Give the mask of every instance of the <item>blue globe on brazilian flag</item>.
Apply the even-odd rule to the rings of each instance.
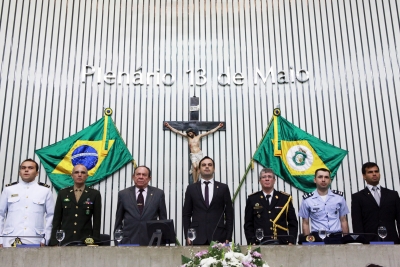
[[[335,176],[342,161],[347,154],[347,151],[332,145],[302,130],[280,116],[280,110],[275,108],[273,118],[258,148],[253,157],[253,159],[265,167],[273,169],[277,176],[301,190],[305,192],[312,192],[316,187],[314,181],[314,175],[316,170],[320,168],[325,168],[331,171],[331,177]]]
[[[121,137],[112,120],[106,112],[105,116],[89,126],[69,137],[46,147],[34,151],[39,157],[53,185],[57,191],[63,188],[74,185],[71,176],[73,167],[78,164],[83,164],[88,170],[88,178],[85,184],[89,186],[99,182],[119,169],[129,162],[133,160],[132,156]]]

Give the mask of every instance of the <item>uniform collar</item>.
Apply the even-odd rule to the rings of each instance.
[[[318,190],[316,190],[318,189],[314,190],[313,194],[313,198],[320,197],[322,197],[318,194]],[[328,189],[328,192],[326,196],[332,196],[335,194],[330,190],[332,189]]]
[[[271,200],[274,195],[275,190],[274,189],[268,194],[263,191],[262,192],[265,198],[266,198],[267,195],[270,195],[271,196]]]
[[[35,181],[37,180],[33,180],[33,181],[28,183],[24,181],[21,179],[21,184],[25,186],[30,186],[38,182]]]

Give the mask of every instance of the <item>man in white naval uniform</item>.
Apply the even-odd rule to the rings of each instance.
[[[54,209],[54,200],[49,186],[45,184],[35,182],[35,179],[38,174],[38,164],[30,158],[21,163],[19,174],[22,181],[9,184],[4,188],[0,198],[0,234],[3,236],[20,236],[21,244],[39,244],[42,246],[47,245],[50,239],[52,224]],[[0,247],[11,247],[15,241],[15,237],[0,237]],[[32,238],[25,238],[22,236],[32,236]],[[40,238],[44,234],[46,238]]]

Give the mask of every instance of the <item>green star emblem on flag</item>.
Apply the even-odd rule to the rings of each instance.
[[[331,171],[331,177],[335,176],[342,161],[347,154],[347,151],[332,145],[302,130],[280,116],[280,110],[275,108],[273,118],[262,140],[253,157],[253,159],[265,167],[273,169],[277,176],[301,190],[305,192],[312,192],[316,187],[314,181],[314,175],[316,170],[320,168],[325,168]]]
[[[133,158],[116,128],[114,123],[110,116],[106,115],[94,123],[73,135],[58,142],[35,151],[44,167],[53,185],[57,191],[65,187],[72,186],[73,182],[71,176],[73,167],[79,163],[87,167],[89,177],[86,182],[86,186],[90,186],[101,181],[128,163],[133,160]]]

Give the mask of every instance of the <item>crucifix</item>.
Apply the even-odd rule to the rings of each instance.
[[[203,153],[200,147],[201,138],[217,131],[226,129],[224,123],[220,122],[199,122],[199,98],[195,96],[190,98],[190,106],[189,117],[190,121],[180,121],[182,122],[174,121],[164,121],[164,130],[170,130],[175,133],[187,138],[188,140],[190,153],[191,167],[191,173],[193,178],[193,182],[197,182],[199,177],[198,166],[199,161],[204,157]],[[199,135],[199,131],[208,131],[204,133],[200,134]]]

